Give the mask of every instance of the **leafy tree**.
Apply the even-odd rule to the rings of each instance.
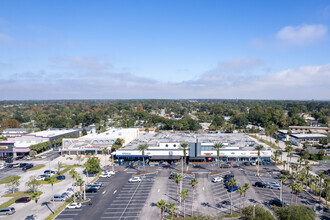
[[[177,204],[175,203],[170,203],[166,205],[166,209],[171,213],[171,220],[173,220],[174,214],[175,211],[179,209],[177,208],[176,207]]]
[[[83,128],[82,133],[83,136],[87,135],[87,132],[85,128]]]
[[[257,205],[254,207],[251,205],[244,208],[243,208],[242,212],[245,220],[275,220],[275,218],[270,212],[265,209],[260,205]],[[255,214],[254,216],[253,212],[254,214],[253,209],[255,209]]]
[[[303,205],[300,205],[294,204],[284,207],[275,209],[275,213],[278,219],[281,220],[289,220],[287,219],[294,220],[302,220],[300,219],[309,220],[314,220],[316,217],[316,215],[314,211]]]
[[[220,153],[220,149],[225,145],[222,143],[218,142],[213,144],[213,149],[214,147],[217,151],[218,166],[219,169],[220,167],[220,159],[219,161]]]
[[[166,204],[165,200],[159,200],[161,201],[157,202],[157,208],[160,208],[161,210],[161,219],[163,220],[164,218],[164,212],[166,208]]]
[[[37,192],[40,185],[39,181],[37,181],[35,176],[30,176],[30,178],[28,182],[26,182],[26,186],[28,187],[30,192]]]
[[[6,187],[10,189],[12,193],[14,193],[16,189],[20,184],[20,177],[18,176],[10,176],[8,179],[8,184],[7,182]]]
[[[183,189],[180,195],[181,199],[182,198],[184,202],[184,211],[183,209],[184,213],[184,219],[185,217],[185,201],[188,196],[190,196],[187,189]]]
[[[59,161],[58,160],[57,167],[57,173],[60,173],[63,166],[63,163]]]
[[[92,174],[100,172],[101,168],[100,167],[100,162],[99,158],[95,157],[90,157],[84,165],[86,169],[86,172],[89,173],[94,173]]]
[[[145,144],[139,144],[137,148],[137,150],[138,150],[142,152],[143,162],[144,172],[145,170],[145,162],[144,158],[145,154],[145,151],[148,150],[149,146],[147,143],[143,143]]]

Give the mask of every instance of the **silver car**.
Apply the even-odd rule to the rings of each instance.
[[[4,208],[0,210],[0,215],[11,215],[15,213],[15,208],[13,207],[6,207],[8,208]]]
[[[276,189],[280,190],[281,188],[281,186],[276,182],[268,182],[267,184],[270,189]]]

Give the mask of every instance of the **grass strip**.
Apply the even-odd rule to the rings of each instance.
[[[71,203],[72,202],[65,202],[64,204],[59,207],[59,208],[55,210],[55,212],[50,214],[47,218],[44,219],[46,220],[51,220],[53,219],[65,209],[67,205]]]
[[[5,179],[0,181],[0,184],[5,184],[9,183],[10,179],[10,177],[9,177]],[[20,176],[16,176],[19,177],[20,180],[21,176]]]
[[[45,167],[47,165],[42,164],[44,165],[39,165],[30,169],[28,169],[28,171],[32,171],[41,169]]]
[[[0,209],[2,209],[8,207],[14,203],[15,203],[16,200],[22,197],[29,196],[31,195],[27,192],[21,191],[19,191],[14,193],[9,193],[2,196],[3,197],[13,197],[13,198],[4,203],[0,205]]]

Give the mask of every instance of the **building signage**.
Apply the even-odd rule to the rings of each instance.
[[[250,154],[259,154],[256,152],[250,152]]]
[[[169,151],[169,156],[173,156],[173,151]]]
[[[131,155],[131,153],[126,152],[122,152],[122,155]]]
[[[8,146],[0,146],[0,149],[8,149]]]
[[[204,155],[213,155],[213,153],[204,153]]]

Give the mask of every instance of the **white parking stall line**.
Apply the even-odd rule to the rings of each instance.
[[[59,215],[78,215],[78,213],[71,213],[73,214],[69,213],[71,214],[62,213]]]
[[[112,214],[121,213],[123,212],[104,212],[104,214]],[[126,213],[131,214],[133,213],[137,215],[140,213],[136,212],[125,212],[126,215]]]
[[[79,211],[77,212],[84,210],[82,209],[67,209],[67,208],[61,213],[65,212],[69,211],[67,212],[72,212]]]
[[[118,217],[100,217],[103,219],[118,219]],[[133,215],[135,216],[125,216],[125,219],[130,218],[135,218],[139,216],[137,215]]]

